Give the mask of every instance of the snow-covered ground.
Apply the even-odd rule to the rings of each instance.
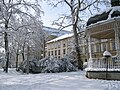
[[[12,69],[12,70],[10,69],[8,74],[5,73],[0,70],[0,90],[120,90],[120,81],[111,81],[101,80],[87,79],[85,76],[85,71],[70,72],[58,73],[49,73],[33,74],[21,74]]]

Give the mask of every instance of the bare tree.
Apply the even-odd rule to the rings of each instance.
[[[28,58],[25,58],[25,54],[27,54],[28,53],[27,48],[28,47],[32,48],[32,51],[30,51],[31,56],[36,55],[36,52],[41,52],[42,50],[42,48],[43,40],[42,40],[44,32],[42,29],[42,23],[39,19],[35,17],[33,20],[33,18],[29,18],[25,19],[27,18],[23,16],[19,19],[23,19],[22,20],[20,23],[18,20],[15,20],[15,22],[12,22],[11,25],[13,30],[10,33],[9,40],[11,45],[10,48],[10,53],[11,51],[13,55],[14,53],[13,58],[15,55],[16,66],[16,70],[18,69],[19,57],[18,59],[19,55],[23,55],[22,56],[23,61]],[[35,53],[32,53],[33,52]],[[39,55],[40,57],[40,54]]]
[[[92,15],[91,9],[94,8],[98,11],[100,10],[99,5],[103,3],[105,4],[108,3],[108,0],[57,0],[57,1],[56,5],[55,3],[50,3],[55,7],[59,4],[64,3],[69,7],[70,11],[71,14],[69,15],[62,14],[64,15],[62,16],[57,20],[52,24],[54,24],[60,26],[60,29],[64,29],[64,28],[72,26],[73,34],[74,32],[75,45],[75,49],[77,54],[78,64],[78,68],[82,70],[83,70],[83,61],[81,60],[81,56],[79,44],[78,35],[78,31],[80,31],[83,19],[82,18],[84,17],[80,16],[87,11],[88,12],[89,10]],[[67,19],[70,19],[70,21],[68,25],[64,25],[64,21]]]
[[[9,62],[9,45],[8,38],[8,34],[10,31],[11,25],[10,27],[11,23],[11,22],[14,18],[18,18],[21,14],[21,16],[25,16],[31,18],[35,17],[40,16],[41,12],[39,2],[38,4],[38,0],[36,0],[33,2],[26,0],[0,0],[0,11],[1,9],[0,16],[0,24],[4,27],[2,32],[4,32],[4,37],[5,49],[6,57],[5,55],[6,61],[6,66],[5,71],[8,72]],[[31,12],[32,9],[32,14]],[[34,16],[33,14],[34,12]]]
[[[42,55],[41,57],[43,50],[44,52],[43,43],[44,45],[44,40],[45,32],[43,31],[41,22],[36,19],[32,20],[31,21],[32,25],[31,29],[35,31],[32,32],[34,32],[31,38],[33,49],[32,48],[34,56],[34,57],[39,60],[40,58],[41,60]],[[35,22],[34,23],[34,21],[35,21]]]

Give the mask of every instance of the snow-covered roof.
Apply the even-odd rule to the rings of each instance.
[[[65,30],[59,30],[55,28],[43,26],[43,30],[45,30],[48,34],[57,36],[61,36],[65,34],[70,34],[72,32]]]
[[[102,21],[106,21],[114,18],[120,18],[120,6],[116,6],[108,8],[106,10],[95,15],[90,18],[89,19],[87,23],[87,26],[89,26],[89,25],[98,23]]]
[[[51,40],[46,43],[49,43],[54,42],[60,40],[74,36],[73,35],[73,33],[69,34],[66,34],[56,38]]]

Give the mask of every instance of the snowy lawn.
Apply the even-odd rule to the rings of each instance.
[[[120,81],[111,81],[101,80],[87,79],[85,76],[85,72],[83,71],[72,72],[56,73],[50,73],[34,74],[25,75],[27,74],[21,74],[12,69],[12,70],[10,69],[8,74],[5,73],[0,70],[0,90],[120,90]]]

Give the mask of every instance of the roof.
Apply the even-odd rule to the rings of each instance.
[[[105,11],[95,15],[89,18],[88,23],[87,21],[87,26],[89,26],[89,25],[97,23],[101,21],[105,21],[113,18],[120,18],[120,6],[113,6],[115,7],[111,7],[105,10]]]
[[[47,42],[48,43],[54,42],[64,39],[74,36],[74,34],[72,33],[68,34],[66,34],[58,37]],[[77,33],[80,35],[83,35],[84,37],[85,33],[86,32],[82,31]]]
[[[55,42],[63,39],[68,38],[73,36],[73,33],[69,33],[71,34],[66,34],[54,39],[47,42],[48,43]]]

